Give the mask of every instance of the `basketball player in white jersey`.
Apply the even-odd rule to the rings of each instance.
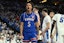
[[[38,12],[39,10],[36,6],[35,8],[34,6],[33,11],[36,15],[38,19],[38,23],[40,27],[40,17]]]
[[[51,43],[50,40],[50,35],[51,23],[51,19],[49,15],[48,16],[48,11],[45,7],[42,11],[42,13],[44,17],[43,23],[42,26],[42,32],[44,39],[43,38],[44,43]]]
[[[51,43],[56,43],[56,25],[53,30],[52,35],[55,37],[51,38]],[[55,12],[54,11],[50,11],[49,16],[50,14],[51,19],[51,23],[52,25],[52,20],[55,14]]]
[[[54,15],[56,16],[53,17],[53,21],[52,28],[51,27],[53,33],[53,31],[54,25],[56,22],[58,34],[58,39],[57,43],[64,43],[64,15],[62,10],[63,10],[62,8],[61,13],[62,14],[59,13]],[[52,37],[52,34],[51,35]]]

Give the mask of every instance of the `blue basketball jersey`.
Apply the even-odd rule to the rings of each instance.
[[[21,13],[21,19],[20,17],[21,22],[25,23],[24,24],[24,25],[23,29],[24,27],[23,32],[36,32],[36,29],[35,22],[39,21],[37,20],[37,16],[32,12],[31,14],[27,14],[25,11],[22,15]]]

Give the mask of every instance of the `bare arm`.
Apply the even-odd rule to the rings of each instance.
[[[20,34],[23,35],[23,24],[25,23],[21,22],[20,25]]]
[[[38,32],[39,32],[39,28],[40,30],[38,22],[36,22],[35,25]]]
[[[40,20],[40,15],[38,20],[39,26],[41,25]]]

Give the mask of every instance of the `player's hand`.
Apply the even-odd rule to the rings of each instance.
[[[55,37],[51,34],[50,37],[52,39]]]
[[[39,33],[37,36],[37,39],[39,39]]]
[[[44,36],[45,34],[44,30],[41,34]]]
[[[19,39],[24,39],[24,37],[25,36],[21,35],[20,34]]]

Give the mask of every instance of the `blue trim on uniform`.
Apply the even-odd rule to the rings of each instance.
[[[49,38],[49,33],[47,29],[46,34],[48,40]]]
[[[37,43],[36,39],[35,41],[32,41],[32,43],[35,43],[33,42]]]
[[[58,32],[56,32],[56,42],[58,39]]]

